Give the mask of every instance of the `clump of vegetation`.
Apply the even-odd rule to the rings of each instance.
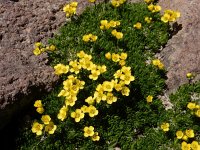
[[[181,13],[167,9],[163,15],[160,14],[161,7],[151,0],[145,0],[146,3],[138,3],[130,4],[123,0],[112,0],[111,3],[101,3],[93,7],[89,7],[80,15],[76,17],[75,13],[79,3],[73,2],[65,5],[63,10],[68,18],[68,22],[61,28],[59,34],[49,40],[49,46],[45,46],[39,42],[35,44],[34,54],[38,55],[43,52],[47,52],[49,56],[49,63],[55,70],[55,74],[60,77],[60,82],[51,93],[34,102],[34,106],[37,113],[32,114],[33,119],[23,130],[18,140],[19,149],[93,149],[113,149],[116,147],[123,149],[146,149],[150,150],[171,148],[176,149],[180,149],[181,145],[178,139],[182,139],[182,150],[186,147],[198,147],[198,132],[199,126],[195,126],[196,119],[190,120],[191,112],[185,111],[189,99],[180,100],[174,101],[178,96],[180,92],[185,99],[186,94],[181,93],[183,88],[176,94],[171,96],[173,105],[178,105],[171,110],[166,111],[162,103],[158,98],[165,86],[165,71],[163,63],[154,56],[161,46],[165,45],[168,40],[171,27],[169,23],[175,21]],[[198,104],[189,103],[188,109],[192,109],[193,117],[199,117],[199,111]],[[189,85],[188,89],[194,88],[199,92],[199,84],[195,85]],[[92,3],[96,1],[90,0]]]

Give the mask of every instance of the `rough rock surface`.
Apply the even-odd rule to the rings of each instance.
[[[34,43],[42,40],[46,42],[48,37],[52,37],[54,32],[58,26],[60,26],[65,20],[64,14],[62,13],[61,9],[63,5],[66,1],[64,0],[33,0],[35,1],[25,0],[12,1],[6,0],[0,0],[0,128],[4,126],[7,121],[9,121],[13,114],[18,111],[32,100],[38,96],[36,95],[42,92],[40,91],[49,91],[52,87],[52,86],[58,78],[53,74],[53,69],[46,65],[47,61],[47,55],[44,54],[38,57],[34,56],[32,52]]]
[[[167,45],[166,46],[162,51],[160,55],[165,65],[168,72],[167,75],[168,79],[167,82],[169,93],[173,92],[181,85],[188,82],[186,75],[189,71],[196,75],[194,81],[196,80],[200,80],[200,24],[200,20],[199,11],[200,5],[199,0],[160,0],[159,3],[162,7],[163,10],[170,9],[178,11],[180,11],[181,15],[177,22],[179,24],[177,29],[179,30],[176,35],[175,35],[169,40]]]

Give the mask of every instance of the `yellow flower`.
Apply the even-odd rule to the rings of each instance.
[[[84,35],[82,39],[84,42],[89,42],[90,40],[90,36],[88,35]]]
[[[162,123],[161,125],[161,129],[165,132],[169,131],[169,123]]]
[[[188,73],[187,72],[186,77],[190,79],[191,77],[192,79],[193,75],[192,73]]]
[[[135,80],[135,77],[128,73],[124,75],[123,73],[120,77],[121,81],[122,79],[126,85],[127,85],[131,84],[129,83]]]
[[[119,39],[123,38],[123,33],[121,32],[117,32],[115,36],[116,36],[117,39]]]
[[[109,52],[105,54],[105,56],[107,59],[111,59],[111,53]]]
[[[90,137],[88,136],[92,137],[94,134],[94,127],[92,126],[86,127],[88,126],[84,127],[84,136],[86,137]]]
[[[103,85],[103,90],[109,92],[111,92],[113,90],[114,84],[114,83],[108,81],[104,81],[102,87]]]
[[[50,116],[48,115],[42,115],[42,118],[41,119],[45,125],[49,124],[49,123],[51,120]]]
[[[88,111],[88,107],[85,105],[84,104],[81,108],[81,109],[83,113],[87,113]]]
[[[115,28],[114,30],[112,30],[111,34],[114,36],[116,36],[117,32]]]
[[[41,54],[41,50],[37,47],[33,50],[34,55],[38,56],[39,55]]]
[[[117,97],[114,96],[113,93],[108,92],[106,96],[106,100],[108,104],[112,104],[112,103],[117,101]]]
[[[41,42],[37,42],[33,45],[35,45],[35,47],[41,47],[42,45],[42,43]]]
[[[120,59],[125,60],[127,59],[127,53],[121,53],[120,58]]]
[[[137,29],[141,29],[142,28],[142,24],[139,22],[137,22],[133,27]]]
[[[200,117],[200,109],[198,109],[195,113],[197,117]]]
[[[59,115],[58,113],[57,118],[61,120],[62,122],[65,118],[66,120],[68,108],[65,106],[63,106],[59,111]]]
[[[154,0],[143,0],[148,4],[154,2]]]
[[[71,114],[71,117],[75,119],[75,122],[80,122],[80,120],[84,118],[84,114],[81,109],[76,109],[74,113],[73,111]]]
[[[99,135],[98,137],[98,132],[94,132],[94,135],[92,137],[92,141],[99,141],[100,139]]]
[[[131,67],[129,67],[123,66],[121,69],[121,71],[125,74],[131,74]]]
[[[147,102],[150,103],[152,102],[153,98],[153,96],[149,95],[147,96],[149,97],[146,97]]]
[[[125,85],[123,85],[119,83],[120,84],[115,84],[114,87],[116,91],[121,91],[123,86]]]
[[[117,70],[114,75],[115,79],[120,78],[122,75],[122,71],[121,70]]]
[[[159,59],[155,59],[153,60],[152,61],[153,65],[158,67],[159,69],[163,69],[164,67],[164,66]]]
[[[100,75],[100,71],[98,70],[92,70],[90,76],[89,74],[89,78],[93,80],[97,80],[99,75]]]
[[[100,66],[97,66],[97,69],[101,72],[99,73],[103,73],[107,71],[107,67],[104,65]]]
[[[92,105],[94,102],[94,98],[91,96],[89,96],[86,100],[85,98],[85,102],[86,102],[90,105]]]
[[[42,103],[41,100],[36,100],[34,104],[34,107],[42,107]]]
[[[56,48],[54,45],[50,45],[49,49],[47,50],[54,51],[56,50]]]
[[[55,126],[53,122],[51,122],[46,126],[45,127],[45,131],[49,133],[50,134],[54,134],[54,133],[57,128],[56,124]]]
[[[101,100],[106,100],[106,95],[102,92],[104,91],[95,91],[94,95],[94,99],[95,99],[97,103],[100,103]]]
[[[70,107],[74,106],[77,99],[78,98],[74,95],[72,95],[68,97],[67,98],[65,101],[65,105],[68,106],[72,106]]]
[[[44,112],[44,108],[43,107],[39,107],[35,110],[40,114],[42,114]]]
[[[150,23],[151,23],[152,19],[151,17],[145,17],[145,22]]]
[[[59,75],[68,73],[69,69],[69,66],[66,66],[62,64],[56,64],[58,65],[54,66],[56,76],[57,75]]]
[[[169,10],[165,10],[165,12],[163,16],[164,17],[168,18],[167,19],[166,22],[173,22],[178,18],[180,17],[180,12]],[[163,22],[162,18],[161,19]]]
[[[187,104],[187,108],[189,108],[191,110],[195,109],[196,105],[195,103],[190,102]]]
[[[165,23],[169,22],[170,16],[169,14],[165,14],[161,17],[161,21],[163,21]]]
[[[35,133],[36,133],[36,135],[39,135],[37,136],[42,135],[42,130],[44,126],[43,124],[39,124],[38,122],[34,122],[32,128],[32,132]]]
[[[112,61],[115,62],[119,62],[120,60],[120,55],[118,54],[112,53]]]
[[[191,150],[191,145],[186,143],[184,140],[181,144],[181,149],[184,150]]]
[[[90,38],[91,41],[94,42],[96,41],[98,37],[94,35],[93,34]]]
[[[192,138],[196,135],[194,135],[194,131],[191,129],[189,129],[185,131],[185,135],[186,134],[188,138]]]
[[[120,60],[119,63],[119,65],[124,66],[126,63],[126,61],[124,60]]]
[[[94,117],[94,116],[98,115],[98,110],[96,109],[97,108],[92,105],[91,105],[87,108],[87,112],[88,112],[90,117]]]
[[[101,20],[100,24],[101,22],[101,25],[106,26],[104,25],[108,24],[108,21],[106,20]]]
[[[71,17],[72,15],[76,13],[76,9],[77,9],[78,2],[71,2],[70,4],[66,4],[63,8],[63,10],[66,14],[67,17]]]
[[[199,109],[200,107],[198,104],[196,104],[195,109]]]
[[[127,96],[129,96],[130,90],[128,87],[124,86],[123,86],[121,91],[122,95]]]
[[[86,55],[84,51],[79,51],[81,52],[77,53],[77,56],[80,58],[84,58],[85,54]]]
[[[115,7],[118,7],[126,1],[127,0],[111,0],[111,4]]]
[[[89,0],[89,2],[93,3],[97,0]]]
[[[177,139],[183,139],[181,138],[185,135],[184,134],[183,132],[179,130],[179,131],[176,132]]]
[[[80,66],[79,63],[76,61],[70,61],[69,64],[72,68],[71,67],[70,72],[74,73],[73,72],[76,74],[78,74],[81,68],[81,64]]]
[[[193,141],[191,144],[191,146],[192,150],[200,150],[200,146],[197,141]]]
[[[150,4],[149,6],[148,4],[148,8],[151,12],[156,13],[154,12],[159,12],[161,10],[161,6],[157,5]]]
[[[188,139],[189,138],[185,135],[183,135],[182,140],[187,141]]]

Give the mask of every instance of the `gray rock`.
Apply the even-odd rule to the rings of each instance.
[[[46,43],[48,36],[53,34],[56,31],[57,27],[65,22],[65,16],[62,12],[62,6],[67,2],[64,0],[39,0],[29,1],[25,0],[15,1],[7,1],[2,0],[0,4],[0,73],[0,129],[8,123],[11,119],[36,98],[39,98],[42,92],[47,92],[51,90],[54,84],[59,78],[53,74],[53,69],[47,65],[47,55],[43,54],[39,56],[34,56],[32,51],[34,43],[40,41]]]
[[[169,9],[175,10],[181,12],[181,17],[176,21],[178,22],[180,31],[169,40],[167,45],[166,46],[161,52],[160,56],[161,56],[168,72],[167,75],[168,78],[166,82],[169,90],[168,91],[169,93],[173,92],[181,85],[185,83],[188,83],[188,78],[187,80],[186,75],[189,71],[196,75],[194,81],[200,80],[200,24],[200,20],[199,11],[200,5],[199,0],[184,0],[186,1],[178,0],[160,0],[159,3],[162,7],[162,11]]]

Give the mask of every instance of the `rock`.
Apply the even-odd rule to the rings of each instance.
[[[187,80],[186,75],[189,71],[196,75],[194,81],[200,80],[200,24],[200,20],[199,11],[200,5],[199,0],[184,0],[186,1],[178,0],[160,0],[159,3],[162,7],[162,10],[170,9],[178,11],[180,11],[181,15],[181,16],[177,21],[179,26],[177,26],[179,31],[169,40],[165,48],[161,51],[160,55],[165,65],[168,72],[167,75],[168,79],[167,79],[166,83],[168,87],[168,93],[174,92],[179,86],[185,83],[188,83],[188,78]]]
[[[50,91],[58,79],[58,77],[53,74],[54,70],[49,66],[47,64],[48,60],[46,54],[42,54],[41,56],[34,56],[32,51],[34,43],[40,41],[47,43],[48,35],[52,35],[57,29],[58,25],[61,25],[65,23],[65,16],[61,9],[56,8],[62,6],[67,2],[64,0],[39,0],[29,1],[25,0],[15,1],[1,0],[0,7],[0,52],[0,129],[2,129],[12,118],[17,116],[20,112],[22,110],[37,98],[38,99],[42,92],[46,92]],[[49,10],[53,9],[54,14]],[[56,16],[59,12],[59,17]]]

